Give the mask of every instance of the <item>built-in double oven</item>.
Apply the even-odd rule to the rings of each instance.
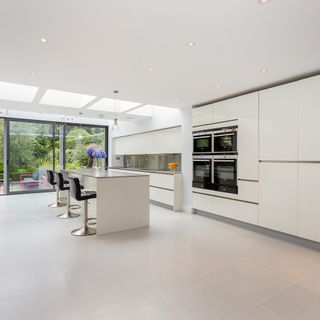
[[[193,187],[238,194],[237,179],[237,126],[222,128],[194,133],[193,166]],[[207,142],[198,142],[203,139]],[[201,150],[205,150],[202,153]]]

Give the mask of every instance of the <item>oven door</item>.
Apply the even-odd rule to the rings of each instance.
[[[209,189],[211,188],[213,176],[212,163],[212,158],[194,158],[193,161],[193,187]]]
[[[196,153],[211,153],[212,151],[212,134],[207,134],[203,135],[195,135],[193,138],[193,152]]]
[[[228,133],[215,134],[214,136],[214,153],[236,153],[237,151],[237,132],[230,132]]]
[[[237,160],[235,159],[214,159],[214,185],[216,190],[228,192],[232,193],[236,193],[238,192],[237,183]]]

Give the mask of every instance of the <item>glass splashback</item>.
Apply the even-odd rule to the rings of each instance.
[[[113,161],[113,166],[116,167],[132,168],[137,169],[157,171],[169,171],[168,166],[168,162],[176,162],[177,166],[176,171],[181,172],[181,154],[145,154],[143,155],[132,155],[114,156]]]

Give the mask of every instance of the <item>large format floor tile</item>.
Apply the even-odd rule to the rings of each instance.
[[[47,206],[54,201],[55,193],[34,194],[0,197],[0,319],[9,320],[31,319],[36,320],[132,319],[177,320],[281,320],[319,320],[320,270],[320,253],[233,225],[199,216],[175,212],[151,205],[151,227],[98,236],[86,237],[72,237],[70,231],[82,224],[81,217],[68,220],[57,219],[57,214],[62,213],[66,208],[52,209]]]
[[[257,306],[245,311],[234,317],[230,320],[283,320],[285,319],[267,309],[262,306],[257,305]]]
[[[112,308],[107,311],[102,313],[93,320],[104,320],[108,319],[117,320],[158,320],[188,320],[179,313],[171,306],[159,295],[146,295],[129,301],[116,307]]]
[[[223,284],[215,280],[205,276],[198,276],[200,277],[195,277],[161,291],[161,295],[180,312],[190,319],[195,320],[201,319],[206,320],[219,320],[228,319],[244,310],[254,303],[252,301],[237,293],[230,287]]]
[[[299,285],[293,285],[273,296],[264,302],[263,305],[274,312],[278,314],[287,320],[316,320],[320,318],[320,293],[311,290],[307,288],[303,287]]]
[[[258,302],[293,283],[293,279],[289,277],[277,274],[262,266],[253,263],[249,258],[233,264],[209,275],[233,287],[236,291],[241,292],[250,298]]]

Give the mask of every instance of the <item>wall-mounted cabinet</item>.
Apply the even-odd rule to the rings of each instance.
[[[298,152],[297,138],[298,118],[298,83],[292,83],[261,91],[260,93],[259,112],[259,117],[260,159],[265,160],[297,160]]]
[[[181,127],[175,127],[166,129],[154,131],[122,137],[114,138],[113,141],[114,155],[127,155],[150,154],[175,153],[181,153]]]

